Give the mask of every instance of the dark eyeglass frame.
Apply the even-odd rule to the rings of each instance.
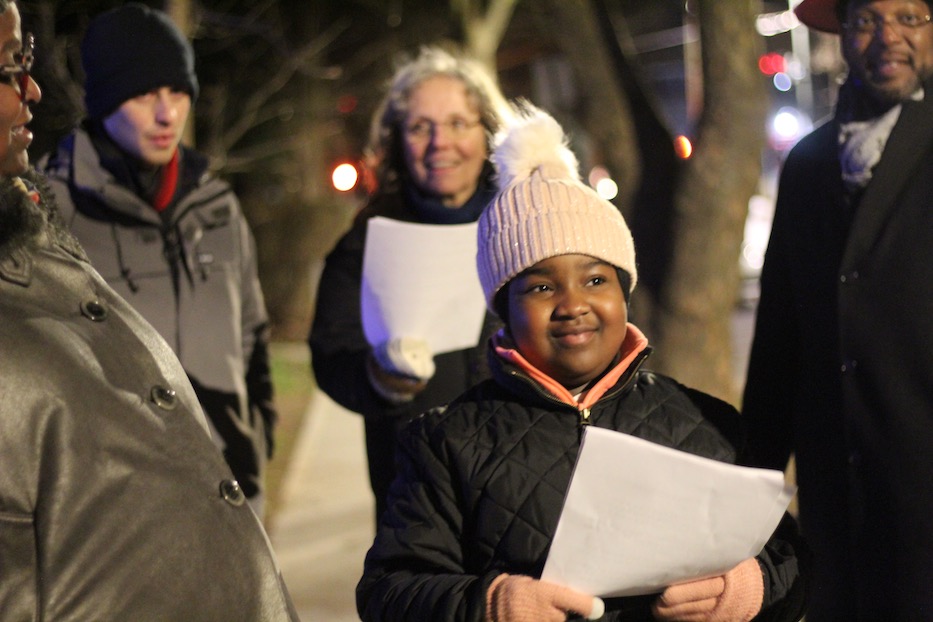
[[[15,85],[19,87],[21,101],[25,103],[27,99],[27,94],[30,77],[30,73],[34,62],[35,39],[32,33],[27,33],[24,38],[24,44],[21,52],[17,54],[20,59],[11,64],[6,64],[0,65],[0,76],[6,79],[10,80],[10,87]]]
[[[875,35],[883,30],[885,26],[891,26],[899,35],[905,35],[931,24],[933,17],[929,14],[916,14],[908,11],[894,14],[889,20],[889,17],[871,13],[856,15],[853,21],[842,23],[843,29],[854,34],[865,35]]]

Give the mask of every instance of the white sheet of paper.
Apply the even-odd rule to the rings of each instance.
[[[427,341],[434,355],[476,346],[480,338],[485,311],[485,302],[476,267],[477,223],[457,225],[430,225],[404,222],[381,217],[369,219],[364,253],[361,298],[361,309],[364,332],[369,345],[376,345],[393,337],[417,337]]]
[[[659,592],[670,584],[721,574],[745,559],[757,555],[775,530],[796,489],[786,483],[780,471],[731,465],[664,447],[626,434],[588,426],[542,578],[602,597],[626,596]]]

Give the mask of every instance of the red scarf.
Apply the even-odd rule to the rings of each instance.
[[[158,191],[153,199],[152,204],[156,211],[161,212],[167,208],[175,194],[178,179],[179,161],[179,152],[177,148],[168,164],[163,167]]]

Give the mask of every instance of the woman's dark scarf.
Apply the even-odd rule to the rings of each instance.
[[[492,180],[492,166],[487,162],[484,166],[480,176],[477,188],[473,195],[460,208],[452,208],[445,206],[436,197],[425,195],[408,178],[403,184],[406,199],[413,205],[422,222],[429,224],[438,224],[445,225],[475,222],[486,207],[495,196],[497,189]]]

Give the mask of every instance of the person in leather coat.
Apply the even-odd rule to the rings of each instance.
[[[400,436],[400,467],[357,589],[357,609],[365,622],[417,619],[472,621],[564,620],[572,614],[600,620],[795,621],[801,618],[806,587],[806,558],[789,514],[761,552],[721,575],[669,587],[663,593],[601,600],[567,587],[539,580],[587,425],[611,429],[686,452],[726,462],[740,461],[743,444],[740,417],[731,405],[643,368],[650,352],[646,337],[628,321],[628,300],[637,280],[633,239],[619,211],[579,180],[576,161],[558,124],[544,113],[528,107],[493,153],[501,191],[479,220],[477,266],[488,305],[506,324],[488,344],[492,376],[451,402],[412,421]]]
[[[379,216],[401,221],[441,225],[451,225],[474,222],[493,196],[492,168],[488,163],[488,143],[509,110],[504,98],[487,72],[471,59],[456,56],[436,47],[427,47],[396,71],[382,104],[374,116],[370,145],[379,160],[376,173],[379,186],[369,203],[359,212],[352,226],[327,257],[318,288],[314,318],[309,337],[313,370],[318,386],[340,405],[364,417],[369,478],[375,498],[377,518],[384,511],[386,493],[395,473],[396,430],[411,417],[454,398],[471,385],[488,376],[482,344],[498,323],[488,315],[477,347],[432,356],[420,335],[405,335],[404,348],[393,340],[371,348],[364,335],[360,307],[363,259],[368,220]]]
[[[44,179],[28,166],[30,106],[42,97],[31,76],[31,36],[22,37],[18,7],[7,0],[0,0],[0,293],[0,617],[4,620],[103,620],[281,621],[298,620],[261,524],[245,502],[245,495],[211,440],[203,411],[178,359],[152,326],[107,284],[91,266],[81,246],[61,223]]]
[[[87,119],[37,165],[48,176],[64,220],[79,240],[99,273],[159,331],[180,358],[207,415],[213,436],[258,515],[263,518],[265,465],[272,455],[275,415],[268,349],[268,317],[258,276],[255,243],[232,187],[209,172],[207,158],[179,143],[199,87],[191,46],[165,13],[133,2],[93,17],[82,41]]]

